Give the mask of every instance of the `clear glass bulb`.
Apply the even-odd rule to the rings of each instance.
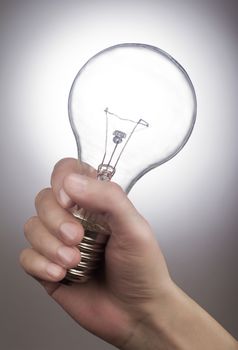
[[[156,47],[148,45],[135,43],[114,45],[98,53],[87,61],[78,73],[72,85],[69,97],[69,118],[76,139],[79,159],[97,169],[99,179],[115,181],[128,193],[137,180],[150,170],[169,160],[181,150],[187,141],[193,129],[196,117],[196,97],[193,85],[188,75],[182,66],[167,53]],[[87,280],[89,275],[85,278],[83,267],[79,266],[68,271],[68,279],[75,280]],[[88,214],[73,213],[85,222],[90,222]],[[94,242],[85,241],[85,244],[96,244],[94,238]],[[101,241],[97,236],[96,241]]]

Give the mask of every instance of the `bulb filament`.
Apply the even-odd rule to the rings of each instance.
[[[145,127],[149,127],[149,123],[140,118],[137,122],[131,119],[121,117],[111,112],[110,112],[107,107],[104,111],[106,115],[106,128],[105,145],[105,149],[103,158],[101,163],[98,168],[98,178],[102,180],[110,180],[116,171],[116,167],[129,141],[139,125],[141,125]],[[106,161],[109,145],[108,137],[109,131],[109,117],[114,117],[119,119],[122,121],[130,122],[135,124],[131,131],[129,133],[128,138],[125,132],[117,129],[112,132],[112,142],[115,144],[112,150],[108,161]],[[121,143],[123,145],[119,153],[117,151],[118,147]],[[118,154],[115,160],[114,160],[116,153]]]

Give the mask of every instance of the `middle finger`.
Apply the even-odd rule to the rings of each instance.
[[[82,226],[78,219],[74,218],[72,214],[65,209],[61,207],[55,198],[53,191],[49,188],[48,188],[41,191],[37,196],[35,202],[36,210],[39,217],[41,221],[48,230],[55,236],[66,244],[73,246],[79,244],[83,237],[84,231]]]
[[[48,231],[42,223],[38,217],[33,217],[25,224],[25,235],[27,239],[35,251],[46,257],[47,259],[65,268],[70,268],[75,266],[79,263],[80,259],[80,254],[79,250],[75,247],[69,247],[65,245]]]

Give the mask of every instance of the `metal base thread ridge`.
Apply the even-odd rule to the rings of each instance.
[[[79,219],[85,230],[84,237],[78,247],[80,251],[81,255],[81,260],[79,264],[75,267],[68,270],[65,279],[71,282],[83,283],[91,279],[97,269],[100,267],[101,263],[104,259],[104,253],[106,244],[110,234],[106,228],[101,225],[96,223],[92,223],[89,219],[85,219],[85,212],[82,218],[80,211],[77,211],[72,214]]]

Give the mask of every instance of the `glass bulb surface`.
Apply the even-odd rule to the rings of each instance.
[[[107,175],[120,185],[127,193],[140,177],[150,170],[169,160],[181,150],[187,141],[192,131],[196,117],[196,97],[192,82],[183,67],[171,56],[158,48],[149,45],[132,43],[133,44],[121,44],[110,47],[96,54],[81,69],[74,80],[69,97],[69,113],[70,121],[77,143],[79,158],[97,169],[100,165],[102,171]]]
[[[158,48],[149,45],[132,43],[115,45],[100,52],[87,61],[78,73],[72,85],[69,97],[69,118],[76,139],[79,159],[97,169],[97,177],[102,180],[112,180],[116,182],[128,193],[137,180],[150,170],[169,160],[181,150],[187,141],[193,129],[196,117],[196,97],[192,82],[186,72],[179,63],[168,54]],[[79,219],[84,227],[85,235],[79,246],[81,254],[81,261],[79,265],[67,272],[66,279],[71,281],[84,282],[91,278],[103,257],[104,248],[110,233],[106,224],[102,222],[100,216],[75,207],[72,214]]]

